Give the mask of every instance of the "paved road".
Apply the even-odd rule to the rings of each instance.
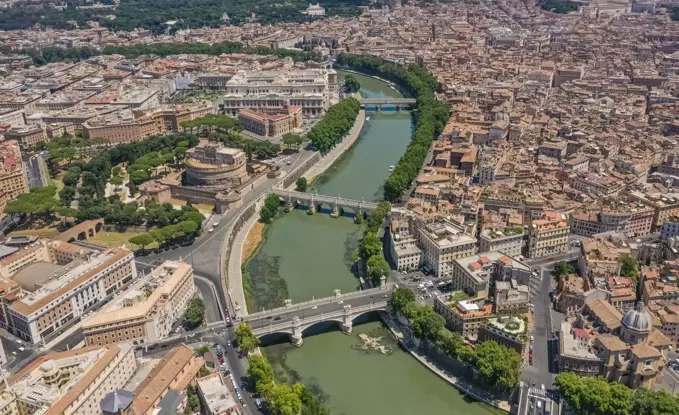
[[[523,391],[523,395],[520,408],[518,410],[518,415],[555,415],[559,414],[558,404],[558,400],[554,394],[546,389],[544,392],[538,384],[536,388],[529,385],[524,385]]]
[[[550,356],[550,350],[548,342],[552,337],[553,328],[552,309],[549,293],[552,289],[553,284],[552,267],[548,266],[544,266],[542,272],[538,274],[538,278],[531,278],[530,285],[530,294],[532,303],[534,307],[533,318],[533,364],[525,367],[522,376],[522,380],[531,386],[534,382],[539,387],[543,384],[548,388],[552,386],[553,376],[549,369],[554,356]]]
[[[322,314],[326,314],[344,310],[345,306],[350,305],[354,308],[369,305],[375,302],[382,301],[390,295],[391,291],[387,286],[384,289],[374,293],[363,296],[345,299],[339,298],[335,301],[325,303],[311,304],[306,304],[297,307],[293,305],[288,310],[284,310],[280,313],[259,317],[254,319],[245,317],[245,320],[255,329],[262,328],[271,325],[289,322],[296,316],[300,318],[303,324],[305,318],[316,317]],[[340,300],[343,304],[338,304]]]

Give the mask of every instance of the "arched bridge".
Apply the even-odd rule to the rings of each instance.
[[[363,109],[367,106],[376,106],[378,110],[383,106],[395,106],[398,111],[403,107],[408,106],[414,106],[417,101],[413,98],[394,98],[386,97],[384,98],[364,98],[360,100],[361,106]]]
[[[252,326],[254,334],[259,337],[269,334],[280,333],[288,334],[292,342],[299,347],[302,343],[303,331],[315,324],[327,321],[333,321],[338,323],[342,331],[347,334],[351,333],[354,319],[366,313],[374,311],[383,311],[387,309],[393,284],[388,284],[383,287],[365,290],[342,295],[336,289],[336,295],[331,297],[283,307],[245,316],[242,321],[248,323]]]
[[[346,208],[350,208],[355,210],[357,214],[367,211],[371,211],[377,208],[377,203],[343,198],[339,196],[336,197],[303,192],[292,191],[278,188],[275,188],[271,191],[285,200],[289,204],[301,203],[303,202],[308,205],[310,209],[315,211],[317,205],[328,204],[332,209],[334,214],[339,214],[339,209]]]

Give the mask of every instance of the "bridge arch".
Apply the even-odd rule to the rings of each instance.
[[[357,325],[372,321],[377,317],[379,320],[385,312],[385,310],[376,309],[374,310],[368,310],[357,313],[352,316],[352,325]]]
[[[306,337],[331,331],[341,330],[343,322],[341,318],[333,318],[314,322],[308,325],[300,327],[303,337]]]
[[[292,335],[291,331],[278,331],[270,333],[264,333],[258,336],[261,346],[267,346],[279,344],[290,343],[290,336]]]

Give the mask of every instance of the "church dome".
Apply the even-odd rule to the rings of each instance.
[[[627,328],[634,331],[639,332],[650,332],[652,328],[652,320],[651,316],[648,311],[647,312],[641,304],[641,306],[637,305],[629,310],[623,317],[621,323]]]

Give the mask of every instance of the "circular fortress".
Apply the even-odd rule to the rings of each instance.
[[[220,144],[204,142],[203,140],[198,146],[187,151],[187,159],[185,163],[186,179],[187,185],[192,186],[208,187],[216,189],[221,189],[234,188],[240,186],[249,180],[246,164],[247,159],[246,155],[242,150],[224,147]]]

